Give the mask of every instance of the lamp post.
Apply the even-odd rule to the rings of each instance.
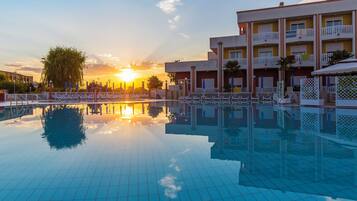
[[[49,87],[48,85],[49,89],[49,99],[52,99],[51,94],[53,83],[51,79],[49,82]]]
[[[184,88],[185,88],[184,92],[185,90],[184,96],[187,96],[188,92],[187,94],[188,88],[188,80],[186,76],[184,83]]]
[[[15,70],[13,77],[13,92],[15,95],[16,91],[16,76],[17,72]]]

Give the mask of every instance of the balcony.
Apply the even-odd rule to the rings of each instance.
[[[217,70],[217,61],[215,60],[208,60],[204,61],[193,61],[177,62],[165,63],[165,72],[169,73],[184,72],[189,72],[191,71],[191,67],[196,67],[196,71],[206,71]]]
[[[295,63],[291,66],[296,67],[311,67],[315,66],[315,56],[313,55],[304,56],[302,55],[296,55],[295,58],[296,63]]]
[[[286,41],[287,43],[292,42],[309,41],[313,41],[314,39],[314,29],[310,28],[312,29],[306,29],[290,30],[286,32]]]
[[[258,69],[273,68],[279,68],[278,62],[280,58],[276,56],[272,56],[274,57],[255,57],[254,60],[254,69]]]
[[[279,43],[279,33],[277,32],[261,32],[263,33],[258,33],[253,35],[253,41],[254,45],[265,44],[274,44]]]
[[[247,69],[247,59],[245,58],[241,58],[237,59],[225,59],[224,61],[224,65],[229,61],[238,61],[239,66],[240,64],[240,69]]]
[[[353,26],[351,25],[337,25],[339,26],[324,27],[322,28],[321,33],[322,40],[336,39],[343,38],[353,38]]]
[[[321,57],[321,64],[322,66],[326,66],[329,65],[330,57],[334,54],[332,53],[323,53]]]
[[[237,36],[232,36],[218,37],[210,38],[210,48],[212,49],[216,49],[218,48],[218,44],[221,42],[223,46],[223,48],[230,48],[239,47],[243,47],[247,45],[247,40],[246,35],[235,35]]]

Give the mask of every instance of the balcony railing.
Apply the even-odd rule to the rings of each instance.
[[[323,37],[346,37],[344,36],[348,37],[348,36],[352,37],[353,35],[353,26],[351,25],[336,25],[338,26],[323,27],[321,32]]]
[[[324,65],[328,65],[330,60],[330,57],[334,54],[332,53],[323,53],[321,57],[321,64]]]
[[[295,55],[295,60],[296,62],[291,66],[297,67],[310,66],[308,67],[315,66],[315,59],[314,55],[306,55],[308,56],[300,55]]]
[[[231,58],[233,59],[226,59],[224,60],[224,64],[225,64],[229,61],[238,61],[238,63],[240,66],[240,68],[246,68],[247,66],[247,59],[245,58],[241,58],[237,59]]]
[[[279,41],[279,33],[277,32],[261,32],[263,33],[258,33],[253,35],[253,39],[254,43],[278,43]]]
[[[288,42],[291,41],[308,40],[313,40],[314,38],[314,29],[310,28],[309,29],[305,29],[289,30],[286,33],[286,37]]]
[[[273,57],[255,57],[254,60],[254,68],[275,68],[279,67],[278,62],[280,58],[276,56],[271,56]]]

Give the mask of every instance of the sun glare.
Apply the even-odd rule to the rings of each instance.
[[[126,82],[131,82],[135,80],[137,76],[137,74],[131,69],[123,69],[120,74],[115,75],[123,81]]]

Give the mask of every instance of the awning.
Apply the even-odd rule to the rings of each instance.
[[[344,60],[334,65],[318,70],[314,71],[311,73],[313,76],[332,75],[338,75],[353,74],[357,74],[357,59],[346,59],[348,60]]]

